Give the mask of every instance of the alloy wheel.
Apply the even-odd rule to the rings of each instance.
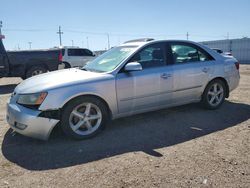
[[[224,89],[222,85],[220,83],[216,82],[217,83],[212,84],[208,91],[207,96],[208,103],[212,106],[216,106],[220,104],[223,99],[224,95]]]
[[[43,73],[43,71],[41,70],[36,70],[32,72],[32,76],[35,76]]]
[[[100,109],[99,108],[99,107],[92,103],[84,103],[75,107],[72,111],[69,117],[69,124],[71,128],[76,134],[81,135],[88,135],[94,132],[100,127],[102,120],[102,114]]]

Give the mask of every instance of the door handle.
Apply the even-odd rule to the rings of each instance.
[[[202,72],[207,73],[209,70],[210,69],[206,67],[202,69]]]
[[[173,76],[170,74],[163,73],[161,76],[161,78],[166,79],[170,78],[171,77]]]

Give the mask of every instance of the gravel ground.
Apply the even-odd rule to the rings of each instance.
[[[17,78],[0,78],[0,140],[1,144],[0,163],[0,187],[165,187],[250,187],[250,69],[250,65],[241,65],[241,77],[240,86],[232,92],[230,97],[220,109],[213,111],[204,110],[197,104],[193,104],[124,118],[111,122],[103,133],[92,139],[81,141],[73,141],[65,138],[59,129],[55,129],[50,140],[46,142],[36,140],[12,133],[5,120],[5,104],[14,88],[21,80]]]

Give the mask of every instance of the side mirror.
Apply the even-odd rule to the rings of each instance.
[[[126,63],[125,70],[125,71],[129,71],[127,72],[134,71],[141,71],[142,69],[142,67],[140,63],[136,62],[131,62],[127,64]]]

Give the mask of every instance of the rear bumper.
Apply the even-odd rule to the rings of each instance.
[[[55,126],[59,121],[59,120],[40,117],[37,116],[40,114],[40,111],[26,108],[22,106],[15,103],[15,104],[10,103],[8,104],[7,105],[7,121],[11,128],[17,132],[23,135],[39,139],[46,140],[49,138],[51,132]]]
[[[229,90],[230,92],[237,88],[239,84],[240,80],[240,75],[238,71],[237,73],[236,73],[229,78]]]

